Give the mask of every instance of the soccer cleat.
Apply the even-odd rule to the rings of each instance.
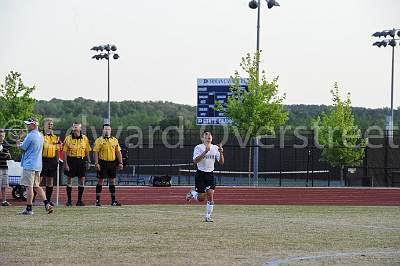
[[[81,201],[77,201],[76,206],[85,206],[85,204]]]
[[[51,201],[49,201],[49,204],[54,207],[56,205]]]
[[[205,220],[203,221],[208,222],[214,222],[212,218],[210,217],[205,217]]]
[[[35,213],[33,211],[29,211],[25,209],[23,210],[25,211],[20,212],[19,215],[32,215]]]
[[[54,207],[52,205],[48,204],[47,204],[45,208],[47,212],[47,214],[50,214],[54,212]]]
[[[66,206],[67,207],[72,207],[72,202],[71,201],[67,201]]]
[[[6,201],[5,201],[1,203],[1,206],[5,207],[10,206],[10,203]]]
[[[100,201],[96,201],[95,206],[97,207],[101,207],[101,205]]]
[[[121,203],[118,201],[113,201],[111,204],[111,206],[121,206]]]
[[[193,200],[192,190],[187,193],[185,198],[186,202],[189,202],[187,203],[191,202],[192,198]]]

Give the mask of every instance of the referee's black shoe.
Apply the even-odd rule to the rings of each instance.
[[[118,201],[116,200],[112,202],[111,205],[112,206],[121,206],[121,203]]]
[[[85,206],[85,204],[81,201],[77,201],[76,206]]]

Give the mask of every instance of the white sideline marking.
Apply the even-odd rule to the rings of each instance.
[[[358,252],[340,253],[336,253],[324,254],[313,256],[304,256],[292,257],[270,261],[265,262],[261,265],[264,266],[278,266],[281,264],[300,261],[311,260],[315,260],[327,258],[348,257],[361,256],[382,255],[395,255],[399,256],[400,255],[400,251],[389,251],[375,252],[371,252],[365,251],[367,252]]]

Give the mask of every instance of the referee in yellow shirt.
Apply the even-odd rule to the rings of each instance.
[[[100,199],[103,183],[105,178],[109,178],[109,189],[111,196],[111,206],[122,206],[116,199],[115,194],[115,184],[116,172],[117,168],[122,171],[123,165],[121,150],[120,146],[118,142],[117,138],[111,136],[111,126],[108,124],[103,124],[103,135],[95,140],[95,144],[93,149],[94,153],[94,158],[97,172],[98,182],[96,189],[96,206],[101,206]]]
[[[45,193],[46,191],[46,197],[50,204],[53,205],[51,201],[52,194],[53,190],[53,182],[57,175],[58,157],[57,155],[58,153],[60,141],[58,136],[56,136],[53,132],[54,123],[52,119],[48,118],[49,119],[45,119],[44,124],[43,134],[44,140],[42,156],[42,169],[41,174],[42,178],[44,178],[46,186]]]
[[[71,195],[72,193],[72,177],[78,177],[78,198],[76,206],[84,206],[82,199],[87,166],[90,164],[90,160],[89,153],[91,149],[88,138],[81,133],[81,123],[74,122],[72,133],[65,138],[63,147],[64,155],[64,167],[65,173],[67,177],[67,201],[66,206],[71,207],[72,205]]]

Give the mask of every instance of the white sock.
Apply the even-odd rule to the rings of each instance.
[[[206,208],[206,217],[209,218],[211,217],[213,210],[214,206],[214,202],[207,201]]]
[[[198,200],[198,192],[197,192],[194,190],[192,190],[191,193],[193,197],[193,199]]]

